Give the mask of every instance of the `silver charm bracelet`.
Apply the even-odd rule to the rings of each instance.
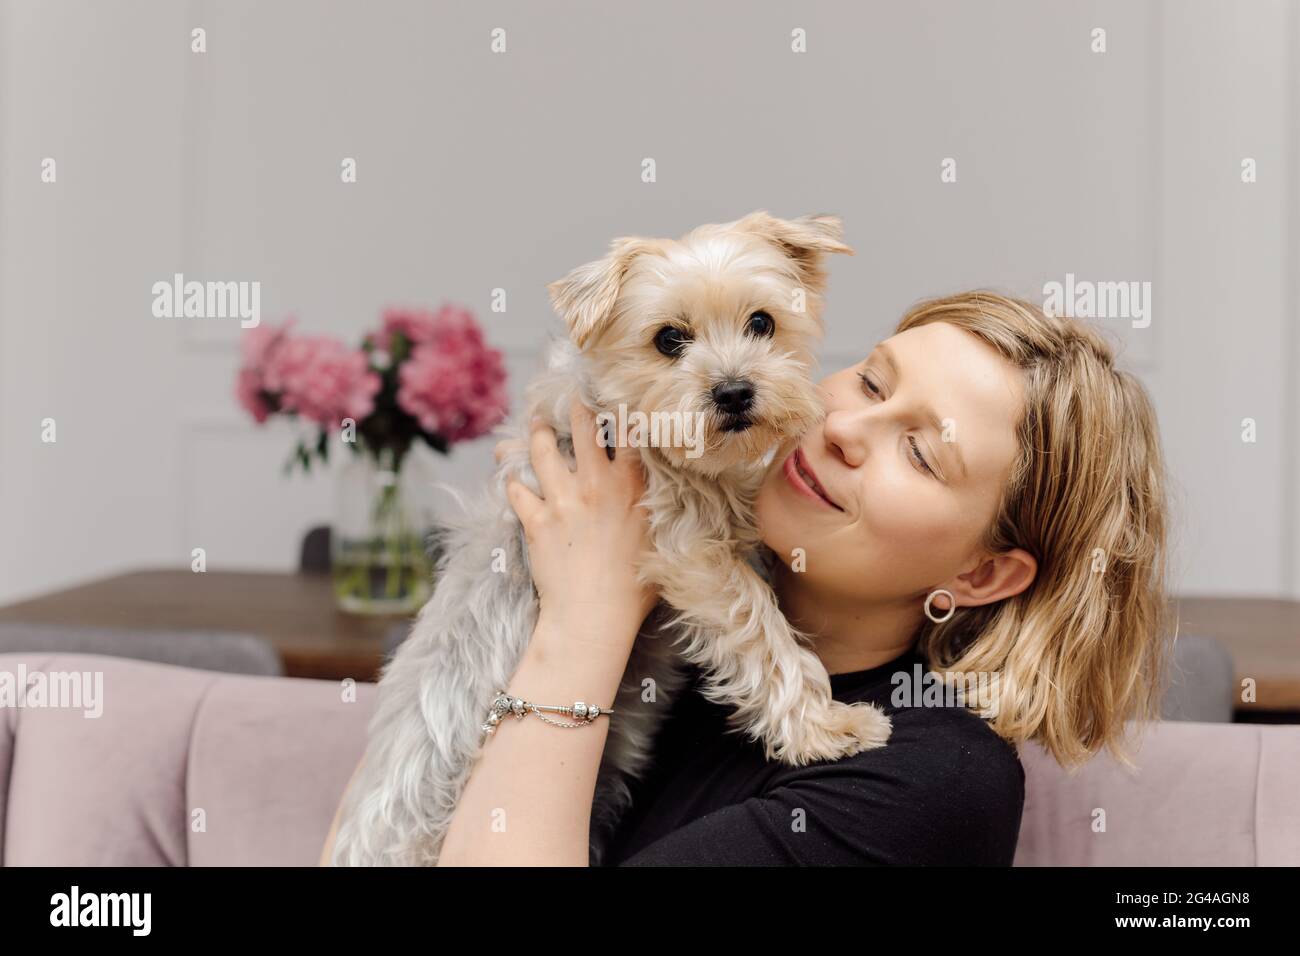
[[[512,696],[502,690],[497,693],[491,705],[489,713],[481,728],[488,736],[492,735],[503,718],[509,714],[520,720],[530,712],[545,722],[557,727],[574,728],[585,726],[600,716],[611,714],[614,708],[579,702],[569,705],[540,705]],[[562,721],[547,717],[545,713],[558,713],[572,716],[574,721]]]

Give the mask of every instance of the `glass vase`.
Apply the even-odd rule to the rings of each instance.
[[[408,455],[396,466],[392,450],[382,449],[377,454],[365,449],[352,456],[339,471],[331,539],[331,560],[334,590],[338,606],[349,613],[379,615],[408,615],[421,608],[432,591],[432,564],[426,544],[432,523],[421,493],[428,485],[419,462]]]

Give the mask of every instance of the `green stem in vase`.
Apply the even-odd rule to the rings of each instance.
[[[386,599],[393,600],[400,596],[400,553],[401,517],[396,472],[385,466],[392,460],[390,456],[385,460],[381,459],[378,479],[381,485],[372,517],[373,547],[366,551],[381,565],[385,565],[383,594]],[[376,576],[369,579],[374,581]]]
[[[396,486],[393,486],[394,498],[391,506],[390,521],[387,529],[388,561],[385,595],[390,601],[397,598],[402,594],[402,537],[401,516],[396,494]]]
[[[363,559],[353,563],[346,576],[342,579],[340,588],[342,595],[350,595],[360,600],[368,599],[368,563]]]

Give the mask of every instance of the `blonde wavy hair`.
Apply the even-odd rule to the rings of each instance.
[[[896,332],[940,321],[966,330],[996,350],[1022,373],[1024,406],[1016,428],[1019,453],[982,544],[994,554],[1021,547],[1038,559],[1037,579],[1021,594],[987,606],[961,608],[943,625],[923,619],[916,646],[935,672],[996,674],[996,706],[986,715],[993,730],[1010,741],[1035,740],[1064,767],[1077,766],[1106,746],[1124,764],[1132,766],[1125,744],[1128,722],[1158,719],[1172,641],[1166,599],[1168,505],[1164,463],[1154,407],[1137,378],[1115,367],[1114,349],[1098,330],[1074,319],[1051,317],[1029,302],[981,290],[920,302],[899,321]]]

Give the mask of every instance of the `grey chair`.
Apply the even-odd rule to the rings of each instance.
[[[269,676],[283,676],[283,663],[279,654],[269,642],[258,636],[241,632],[141,630],[105,627],[18,623],[0,622],[0,653],[23,652],[88,653],[155,662],[217,672]]]
[[[317,526],[310,529],[301,542],[299,570],[305,573],[328,573],[332,567],[331,546],[331,531],[329,526]]]
[[[1166,720],[1214,723],[1232,723],[1236,699],[1235,670],[1231,656],[1217,640],[1208,636],[1180,634],[1175,642],[1170,669],[1169,683],[1162,700],[1162,718]]]

